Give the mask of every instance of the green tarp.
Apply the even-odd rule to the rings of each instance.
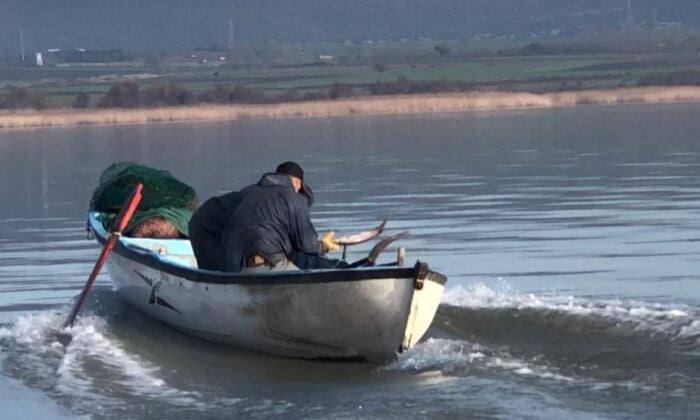
[[[192,187],[178,180],[167,171],[129,162],[119,162],[111,165],[102,172],[99,184],[93,194],[90,207],[92,211],[98,211],[102,213],[101,220],[104,226],[108,228],[129,194],[133,191],[138,181],[144,185],[141,202],[125,231],[127,234],[143,221],[150,218],[160,216],[171,222],[176,229],[185,236],[188,236],[188,223],[198,203],[195,191]]]

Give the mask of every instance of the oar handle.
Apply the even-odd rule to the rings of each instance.
[[[64,328],[72,326],[83,304],[86,297],[102,267],[106,261],[121,233],[127,225],[138,205],[141,199],[141,195],[143,187],[142,183],[138,183],[133,191],[126,200],[111,227],[109,237],[79,297],[71,311],[63,326]]]

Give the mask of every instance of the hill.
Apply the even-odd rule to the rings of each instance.
[[[19,52],[19,33],[22,28],[26,50],[73,47],[96,48],[120,48],[136,51],[156,51],[217,46],[226,46],[229,39],[229,19],[233,24],[233,41],[240,43],[395,39],[420,37],[441,38],[469,38],[481,34],[486,36],[501,35],[523,36],[617,30],[629,24],[627,0],[300,0],[74,0],[66,1],[44,0],[0,0],[0,56],[13,56]],[[632,0],[631,23],[635,26],[700,26],[700,3],[695,0]]]

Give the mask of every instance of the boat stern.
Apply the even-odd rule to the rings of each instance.
[[[416,277],[413,285],[414,289],[410,307],[410,313],[408,318],[401,349],[405,350],[412,347],[419,342],[430,326],[432,322],[440,303],[447,278],[443,275],[429,269],[427,263],[419,262],[416,263]]]

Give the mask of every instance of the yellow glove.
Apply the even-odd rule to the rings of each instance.
[[[331,229],[324,234],[320,241],[321,245],[321,253],[324,254],[328,253],[330,251],[337,250],[341,247],[337,243],[333,242],[334,233]]]

